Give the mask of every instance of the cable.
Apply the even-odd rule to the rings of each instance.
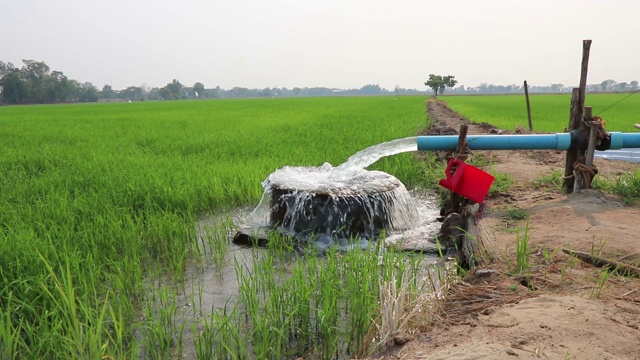
[[[614,103],[608,107],[594,115],[594,116],[602,114],[605,111],[611,108],[622,101],[634,94],[640,91],[640,89],[637,89],[637,90],[633,92],[627,96]]]

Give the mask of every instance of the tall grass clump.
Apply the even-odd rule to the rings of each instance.
[[[422,308],[410,299],[416,298],[425,282],[423,278],[425,269],[422,255],[383,251],[381,243],[371,245],[369,249],[363,250],[357,245],[346,251],[337,251],[335,247],[322,254],[310,247],[303,252],[292,253],[292,249],[281,236],[272,235],[268,251],[257,251],[251,264],[235,263],[240,288],[238,305],[226,305],[223,312],[218,310],[199,333],[197,347],[200,352],[218,354],[218,358],[246,358],[247,353],[239,357],[231,350],[241,346],[252,351],[252,357],[263,359],[276,359],[297,357],[329,359],[370,353],[374,350],[384,348],[394,335],[411,331],[412,318],[405,315],[411,302],[414,317]],[[227,335],[214,338],[212,334],[218,333],[226,329]],[[382,304],[381,299],[388,299]]]
[[[270,99],[22,106],[0,107],[0,354],[0,358],[58,358],[73,359],[104,358],[177,357],[187,328],[179,319],[175,299],[183,286],[187,260],[213,256],[221,263],[224,249],[219,230],[211,230],[205,248],[196,226],[197,214],[256,205],[262,193],[261,181],[281,166],[317,166],[327,162],[337,165],[359,150],[381,142],[415,135],[416,129],[425,123],[423,97],[377,97],[343,98]],[[250,337],[256,350],[282,346],[291,335],[311,337],[309,327],[323,328],[328,340],[311,342],[328,354],[342,351],[335,337],[339,332],[324,319],[333,319],[336,304],[322,302],[317,289],[324,289],[321,294],[341,290],[344,282],[326,278],[320,287],[313,287],[313,304],[291,310],[278,320],[287,330],[277,339],[261,340],[260,331],[265,332],[267,324],[256,314]],[[411,155],[405,154],[394,160],[381,161],[373,166],[396,175],[409,186],[421,183],[421,170],[414,167]],[[260,298],[281,296],[260,307],[278,313],[292,294],[262,291]],[[292,281],[284,278],[267,286],[267,290]]]

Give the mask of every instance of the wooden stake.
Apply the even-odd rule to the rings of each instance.
[[[588,146],[585,158],[585,165],[589,166],[593,165],[593,161],[594,157],[596,142],[597,131],[596,127],[592,125],[590,129],[589,139]],[[592,122],[592,107],[588,106],[590,107],[585,107],[584,118],[586,122]]]
[[[464,156],[463,160],[466,160],[466,140],[468,129],[467,124],[461,124],[460,127],[458,144],[453,158],[457,158],[462,155]],[[451,210],[456,213],[460,213],[461,209],[460,208],[460,196],[452,191],[450,192]],[[452,168],[452,172],[456,170]]]
[[[580,87],[572,91],[572,101],[570,125],[568,130],[571,131],[577,129],[580,125],[583,119],[587,77],[589,56],[591,43],[591,40],[583,40],[583,50],[581,66]],[[574,188],[573,165],[578,156],[577,149],[570,149],[566,155],[564,188],[566,192],[571,193]],[[574,95],[576,94],[577,89],[577,99],[574,105]]]
[[[532,126],[531,112],[530,105],[527,82],[525,79],[524,84],[524,88],[526,101],[527,109],[528,120],[529,128],[530,131],[533,131]]]
[[[575,182],[575,178],[573,170],[573,165],[577,158],[577,148],[571,148],[567,150],[566,156],[565,169],[563,187],[567,193],[571,193],[573,190]],[[576,129],[574,119],[576,119],[579,99],[579,88],[574,88],[572,91],[569,126],[568,131],[570,132]]]

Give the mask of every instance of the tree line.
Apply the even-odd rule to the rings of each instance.
[[[0,104],[36,104],[70,102],[89,102],[98,100],[98,90],[90,83],[81,83],[66,76],[60,71],[52,71],[46,63],[32,60],[23,60],[23,66],[19,69],[11,63],[0,62]]]
[[[11,63],[0,62],[0,104],[10,105],[31,104],[44,104],[74,102],[120,101],[163,100],[222,98],[304,97],[316,96],[365,95],[410,95],[425,94],[425,91],[397,87],[392,90],[383,89],[379,85],[369,84],[357,89],[338,89],[322,87],[267,88],[259,89],[252,89],[241,87],[234,87],[227,90],[217,87],[207,89],[203,83],[197,82],[191,86],[182,85],[179,80],[174,79],[163,87],[131,86],[121,90],[114,90],[111,85],[104,85],[101,90],[89,82],[82,83],[76,80],[67,78],[63,72],[51,69],[45,62],[30,60],[23,60],[23,66],[19,68]]]
[[[483,83],[478,86],[472,87],[466,87],[462,85],[451,89],[447,92],[454,94],[498,94],[523,93],[524,89],[523,85],[518,85],[514,84],[508,85],[498,85]],[[587,84],[586,90],[590,92],[623,92],[636,91],[640,89],[639,81],[635,80],[628,82],[617,82],[611,78],[600,83]],[[563,84],[556,83],[545,86],[536,85],[528,86],[529,93],[570,93],[575,86],[566,86]]]
[[[82,82],[66,77],[63,72],[51,69],[45,62],[32,60],[23,60],[23,65],[19,68],[10,63],[0,62],[0,104],[44,104],[74,102],[120,101],[199,99],[228,98],[310,97],[314,96],[405,95],[425,95],[431,93],[427,90],[407,89],[397,86],[393,89],[385,89],[376,84],[369,84],[353,89],[342,89],[319,87],[270,88],[254,89],[239,87],[224,90],[218,86],[207,89],[203,83],[197,82],[191,86],[187,86],[174,79],[163,87],[131,86],[121,90],[115,90],[108,84],[99,89],[90,82]],[[522,85],[496,85],[484,83],[475,87],[466,87],[462,85],[451,88],[448,92],[454,94],[517,93],[523,93]],[[601,83],[588,85],[587,91],[635,91],[639,89],[638,81],[624,82],[619,83],[613,80],[606,80]],[[430,75],[430,80],[424,83],[428,87],[436,86],[440,93],[444,92],[444,88],[455,86],[457,82],[453,76],[441,77]],[[552,84],[548,86],[530,86],[529,91],[533,93],[539,92],[550,93],[570,92],[572,88],[559,84]]]

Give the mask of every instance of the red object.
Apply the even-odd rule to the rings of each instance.
[[[448,189],[477,203],[483,202],[494,180],[493,176],[460,160],[451,159],[445,171],[446,178],[439,181],[440,185]],[[453,165],[457,165],[453,174],[451,174],[451,169]]]

